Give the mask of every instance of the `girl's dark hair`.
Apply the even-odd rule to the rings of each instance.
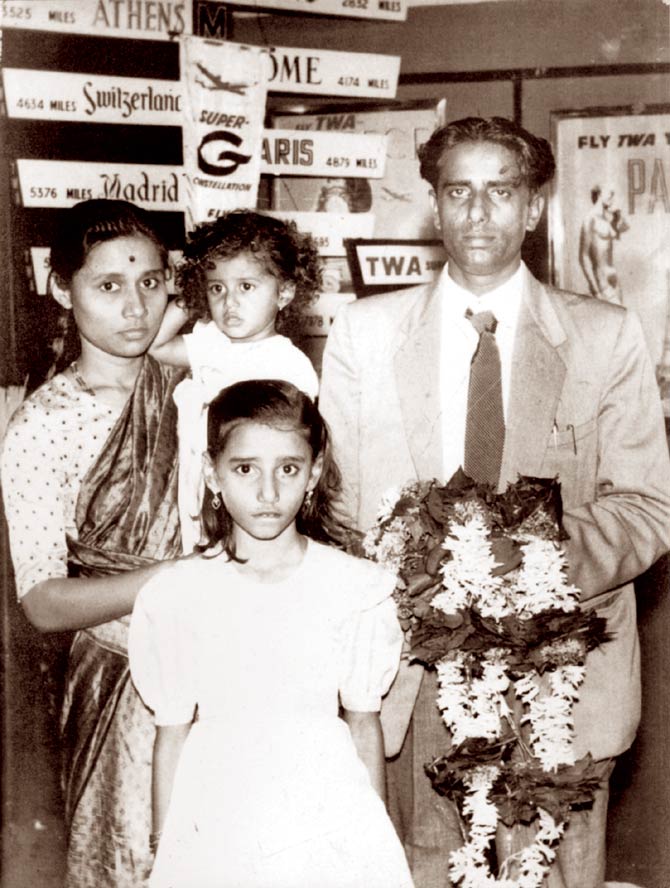
[[[328,428],[313,401],[290,382],[279,380],[252,380],[237,383],[224,389],[209,406],[208,419],[208,452],[213,463],[224,449],[232,431],[244,422],[254,422],[282,429],[294,430],[304,435],[309,445],[313,459],[322,456],[322,472],[310,499],[305,501],[296,519],[298,532],[315,540],[343,546],[350,542],[350,532],[335,516],[334,503],[341,489],[341,475],[332,456]],[[232,542],[233,522],[223,503],[216,511],[212,506],[213,494],[206,488],[202,516],[207,541],[202,551],[220,542],[230,557],[236,558]]]
[[[252,211],[234,210],[199,226],[189,235],[184,252],[184,260],[177,269],[176,280],[180,306],[187,312],[190,321],[210,319],[206,287],[207,261],[232,258],[243,252],[250,252],[282,283],[295,284],[295,297],[277,316],[277,331],[292,338],[300,337],[304,309],[314,301],[322,286],[322,265],[315,242],[309,234],[300,232],[292,221],[287,222]]]
[[[67,210],[51,242],[49,263],[50,267],[48,287],[52,276],[61,287],[69,287],[75,274],[83,267],[90,252],[97,244],[120,237],[144,236],[156,246],[164,269],[168,267],[168,252],[146,211],[127,201],[106,199],[90,199],[76,204]],[[72,320],[72,312],[62,309],[55,320],[56,330],[50,341],[52,356],[51,366],[45,375],[49,378],[69,364],[79,352],[80,344],[76,328]]]

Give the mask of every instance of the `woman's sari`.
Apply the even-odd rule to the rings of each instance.
[[[63,779],[69,840],[66,885],[70,888],[135,888],[142,885],[150,870],[149,834],[151,827],[151,764],[154,733],[153,719],[131,684],[127,654],[128,617],[77,632],[71,648],[61,724],[65,755]],[[115,574],[181,555],[177,500],[177,416],[172,393],[183,374],[166,369],[148,356],[144,361],[133,392],[100,455],[83,480],[75,510],[79,539],[68,538],[70,572],[74,577]]]

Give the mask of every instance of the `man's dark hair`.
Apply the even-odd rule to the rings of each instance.
[[[532,134],[516,123],[506,118],[498,117],[487,118],[470,117],[454,121],[434,131],[428,141],[419,148],[420,174],[436,190],[439,178],[439,162],[446,150],[463,143],[491,142],[505,147],[516,155],[521,171],[529,188],[534,192],[552,179],[555,171],[555,163],[552,150],[548,141]]]

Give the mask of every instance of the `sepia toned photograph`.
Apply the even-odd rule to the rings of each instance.
[[[670,0],[4,0],[0,5],[0,565],[1,887],[17,888],[670,888],[670,703],[667,628],[670,616]]]

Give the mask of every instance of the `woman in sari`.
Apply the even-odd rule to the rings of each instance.
[[[2,482],[18,596],[28,620],[42,632],[76,630],[69,657],[61,724],[64,753],[63,783],[68,837],[66,888],[138,888],[150,871],[151,762],[154,733],[152,719],[130,682],[127,654],[127,627],[137,591],[163,562],[181,553],[176,494],[176,415],[171,393],[182,375],[155,362],[146,353],[161,323],[166,304],[167,253],[145,212],[124,201],[92,200],[74,206],[51,247],[50,293],[73,318],[82,348],[76,361],[34,392],[15,413],[6,436],[2,462]]]

